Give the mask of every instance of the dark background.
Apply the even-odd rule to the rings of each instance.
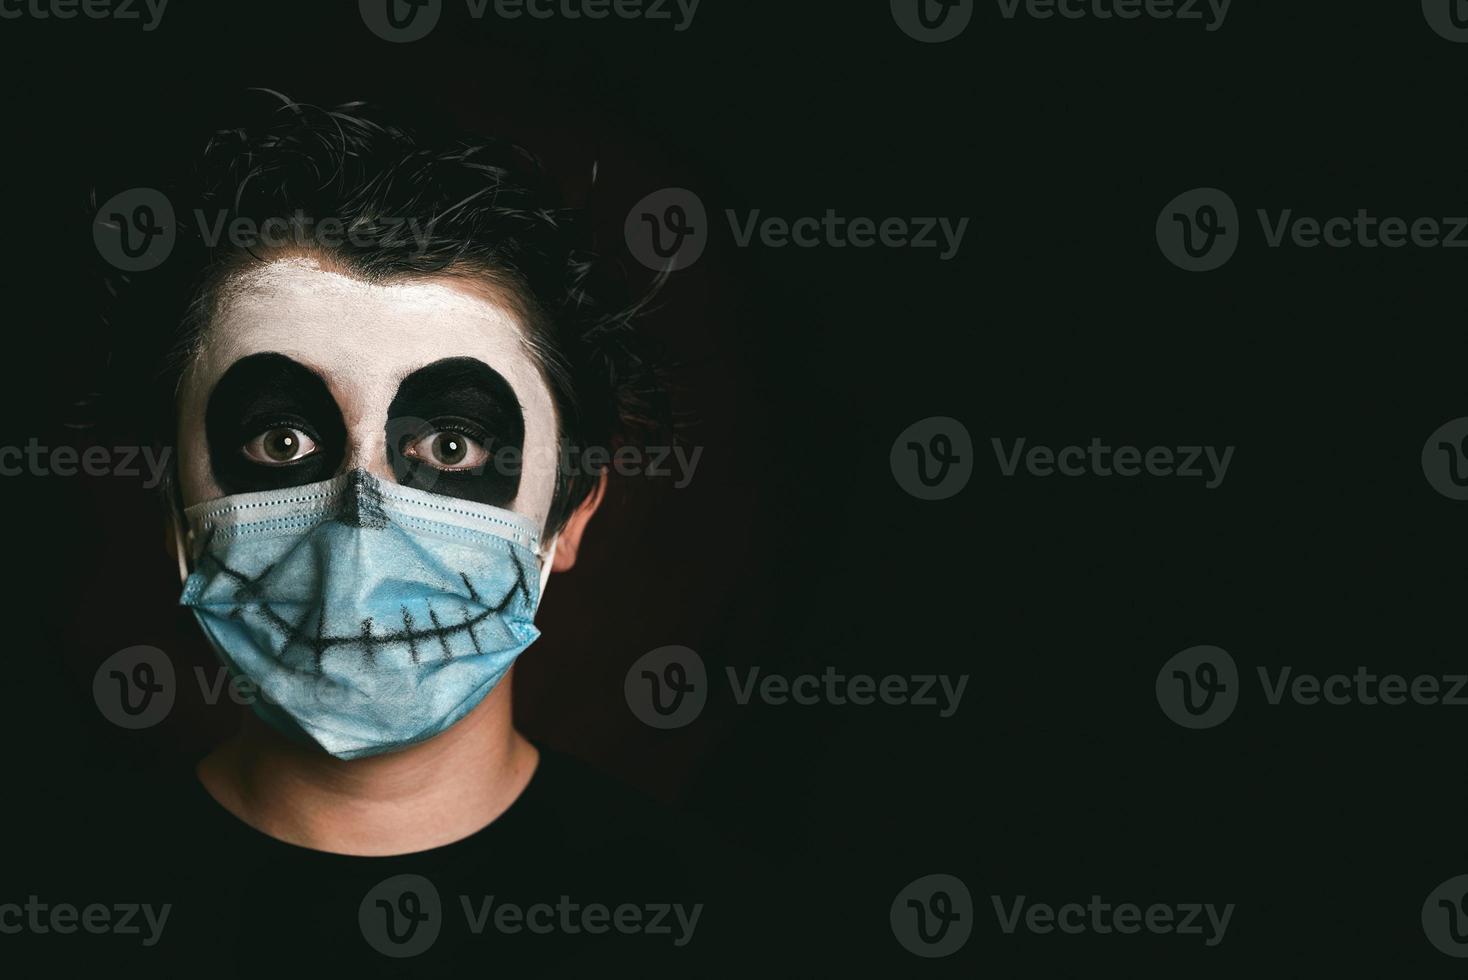
[[[768,914],[802,925],[803,953],[767,952],[772,976],[798,961],[913,975],[1317,975],[1444,975],[1456,966],[1423,937],[1419,909],[1435,885],[1464,871],[1462,708],[1266,705],[1254,668],[1440,675],[1464,670],[1462,508],[1427,485],[1418,458],[1429,432],[1463,414],[1462,251],[1266,248],[1253,210],[1415,217],[1468,214],[1461,101],[1468,51],[1433,34],[1416,4],[1235,3],[1217,33],[1196,22],[1003,19],[990,2],[958,40],[924,46],[898,30],[886,4],[702,3],[688,31],[664,22],[474,22],[453,2],[428,40],[391,46],[366,31],[353,4],[172,2],[156,32],[109,21],[0,20],[7,338],[0,427],[5,445],[86,443],[70,405],[95,387],[114,339],[97,327],[97,266],[86,196],[226,123],[243,87],[261,85],[319,105],[358,98],[417,106],[531,145],[581,200],[598,165],[593,207],[634,281],[649,276],[620,245],[621,221],[635,200],[666,185],[695,189],[714,216],[715,238],[700,263],[673,276],[651,328],[669,344],[703,461],[689,489],[629,482],[593,526],[578,569],[551,582],[538,643],[517,668],[517,709],[528,733],[703,818],[771,859]],[[67,856],[48,826],[87,781],[195,758],[232,728],[232,709],[182,702],[163,725],[135,734],[107,725],[90,699],[92,672],[115,649],[153,643],[184,664],[212,662],[195,629],[173,608],[178,587],[151,495],[135,479],[7,479],[8,550],[7,848]],[[961,708],[736,706],[723,686],[697,723],[670,733],[644,728],[625,707],[621,682],[632,660],[665,643],[694,647],[711,669],[970,674]],[[1001,478],[989,439],[1036,443],[1237,446],[1227,480]],[[1237,902],[1224,943],[1211,949],[1197,936],[1003,935],[988,896],[1047,902]],[[746,214],[970,217],[962,251],[735,247],[723,208]],[[1189,275],[1162,258],[1152,228],[1165,202],[1199,185],[1226,189],[1244,216],[1244,243],[1222,270]],[[912,879],[940,871],[963,878],[976,900],[974,937],[952,958],[925,962],[901,949],[886,922],[893,896]],[[1244,674],[1240,708],[1220,728],[1186,732],[1159,711],[1153,681],[1168,656],[1202,642],[1227,648]],[[960,419],[974,439],[975,476],[958,497],[923,503],[894,481],[887,454],[902,429],[937,414]]]

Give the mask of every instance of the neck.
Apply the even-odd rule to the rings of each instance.
[[[207,791],[227,810],[258,831],[291,844],[340,854],[378,856],[410,853],[448,844],[475,833],[501,815],[525,789],[538,763],[538,751],[513,728],[508,676],[474,709],[448,731],[398,752],[355,760],[339,760],[312,746],[295,743],[250,714],[240,732],[201,761],[196,772]]]

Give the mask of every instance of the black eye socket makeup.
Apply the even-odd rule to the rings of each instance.
[[[482,361],[469,356],[439,360],[419,369],[403,380],[388,410],[386,440],[389,463],[402,485],[495,506],[507,507],[518,495],[524,440],[523,409],[506,379]]]
[[[280,353],[258,353],[238,360],[222,375],[210,394],[206,410],[205,428],[213,477],[225,494],[276,489],[326,480],[336,473],[343,461],[346,443],[344,420],[323,379],[311,370]]]

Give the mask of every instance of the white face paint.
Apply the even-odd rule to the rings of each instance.
[[[545,527],[556,482],[557,420],[551,394],[528,348],[526,331],[515,311],[450,278],[427,278],[380,286],[324,269],[311,257],[274,260],[237,276],[205,334],[202,350],[185,374],[179,396],[178,460],[184,506],[225,495],[213,476],[205,432],[205,407],[216,382],[240,358],[270,351],[285,355],[320,375],[341,411],[348,439],[341,471],[360,468],[390,482],[396,479],[388,460],[385,430],[389,407],[403,378],[426,365],[447,358],[472,356],[495,370],[508,382],[521,406],[524,423],[524,460],[517,495],[508,507]]]

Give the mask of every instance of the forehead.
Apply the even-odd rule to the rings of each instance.
[[[527,335],[517,313],[488,288],[478,288],[451,277],[424,278],[379,285],[324,268],[311,257],[281,258],[240,274],[227,283],[185,388],[208,387],[234,362],[247,355],[269,351],[285,354],[337,383],[398,380],[422,365],[447,357],[473,355],[505,375],[523,403],[536,402],[533,392],[544,387],[527,343]]]

